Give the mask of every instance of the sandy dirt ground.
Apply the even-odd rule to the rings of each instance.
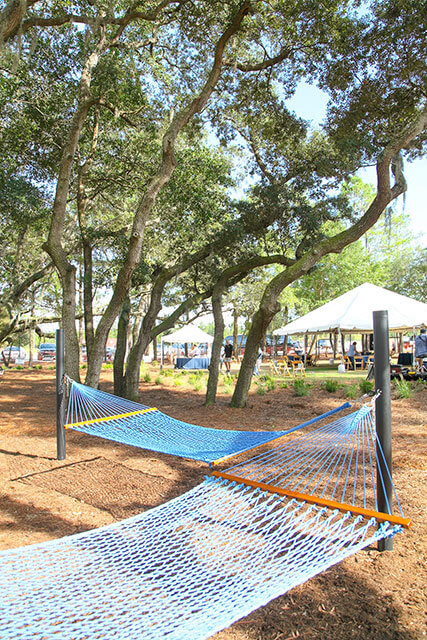
[[[142,450],[74,432],[67,432],[67,457],[65,461],[56,461],[55,408],[55,371],[46,368],[42,370],[8,370],[0,380],[0,550],[53,539],[115,522],[165,502],[200,483],[209,470],[204,464]],[[216,640],[289,640],[297,637],[306,640],[374,640],[414,640],[426,637],[426,531],[425,516],[426,494],[425,472],[426,468],[425,431],[427,392],[425,388],[406,399],[392,399],[394,481],[406,516],[413,520],[413,528],[394,538],[394,551],[381,553],[374,548],[368,548],[274,601],[214,636]],[[216,406],[209,408],[203,406],[203,391],[196,391],[186,381],[175,387],[171,378],[165,378],[161,386],[152,382],[140,383],[140,402],[157,407],[171,416],[197,424],[222,428],[285,429],[340,405],[344,402],[343,388],[331,394],[316,385],[308,397],[296,397],[292,388],[274,390],[264,395],[251,392],[246,409],[231,409],[228,405],[230,396],[220,392]],[[112,392],[112,371],[102,372],[101,389]]]

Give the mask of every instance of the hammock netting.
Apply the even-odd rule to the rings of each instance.
[[[377,481],[385,493],[386,480],[392,482],[376,432],[373,411],[366,405],[358,411],[339,418],[333,422],[309,432],[299,434],[290,441],[278,443],[272,450],[262,453],[227,469],[227,474],[239,481],[250,481],[309,495],[313,495],[342,503],[378,510],[377,497]],[[396,493],[393,486],[394,494],[399,511],[403,515]],[[385,495],[386,504],[390,514],[392,506]],[[377,465],[377,458],[381,459],[383,465]]]
[[[139,404],[72,381],[66,421],[68,428],[122,443],[154,451],[206,462],[208,463],[246,451],[281,437],[291,431],[241,431],[211,428],[190,424],[166,415],[157,409]],[[299,428],[334,413],[333,410],[297,427]],[[349,405],[347,403],[335,411]]]
[[[211,478],[189,492],[157,508],[114,525],[51,542],[5,552],[0,555],[2,566],[0,582],[2,605],[0,616],[2,639],[77,640],[102,639],[145,640],[163,638],[181,640],[206,638],[262,605],[378,539],[395,533],[399,528],[383,524],[378,530],[375,522],[290,500],[232,483]]]
[[[410,523],[399,516],[377,513],[376,482],[385,485],[384,457],[375,435],[372,407],[363,407],[358,411],[331,422],[268,444],[268,449],[224,471],[215,472],[199,486],[166,504],[116,524],[58,540],[0,553],[0,624],[2,640],[169,639],[173,640],[204,639],[378,539],[395,535]],[[230,454],[230,439],[211,447],[210,430],[176,421],[152,409],[126,403],[98,391],[83,389],[73,383],[68,420],[77,429],[103,435],[102,430],[118,429],[118,434],[104,436],[124,443],[126,425],[134,417],[144,424],[140,445],[147,449],[150,437],[145,421],[149,415],[156,452],[161,434],[165,434],[167,453],[174,449],[173,438],[178,438],[180,424],[195,454],[198,428],[202,456],[184,455],[209,460],[210,452]],[[108,410],[102,410],[100,398],[107,396]],[[279,493],[297,491],[299,497]],[[140,440],[133,432],[131,445]],[[326,498],[335,502],[321,504]]]

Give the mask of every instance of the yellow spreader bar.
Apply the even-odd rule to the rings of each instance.
[[[131,416],[145,413],[153,411],[157,411],[157,408],[148,408],[146,409],[140,410],[132,412],[99,418],[82,421],[81,422],[65,424],[63,428],[69,428],[76,427],[89,424],[114,420]]]
[[[333,501],[314,496],[280,488],[276,486],[254,481],[227,473],[217,471],[213,471],[211,476],[218,477],[270,492],[304,501],[344,512],[350,512],[357,515],[361,515],[366,518],[374,518],[380,522],[388,522],[400,525],[408,529],[412,524],[411,520],[402,517],[370,510],[363,508]]]

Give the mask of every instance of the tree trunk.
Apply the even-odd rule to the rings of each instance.
[[[277,301],[273,307],[269,304],[261,306],[255,314],[248,334],[243,361],[242,362],[236,386],[231,401],[230,406],[235,407],[245,407],[258,354],[260,345],[265,337],[268,326],[276,313],[280,310],[280,305]]]
[[[214,340],[212,344],[211,360],[209,367],[209,374],[205,399],[205,406],[213,405],[216,401],[216,396],[219,376],[220,354],[224,336],[224,331],[225,325],[222,310],[222,303],[223,287],[215,287],[212,297],[212,306],[214,318]]]
[[[61,279],[63,295],[62,314],[62,326],[64,333],[66,373],[74,380],[79,382],[80,378],[79,373],[79,346],[75,322],[76,314],[76,270],[74,266],[68,265]]]
[[[93,71],[106,47],[105,33],[102,28],[100,39],[95,49],[88,57],[82,71],[79,86],[79,101],[70,123],[67,139],[63,147],[57,182],[51,222],[47,242],[42,246],[51,257],[54,264],[59,273],[63,289],[62,322],[64,331],[65,353],[65,373],[75,380],[79,381],[79,357],[77,333],[75,324],[76,298],[76,285],[75,268],[69,261],[62,245],[62,241],[68,198],[69,194],[72,168],[79,138],[90,108],[94,102],[90,94],[90,88]]]
[[[92,247],[86,239],[83,239],[84,274],[83,279],[83,306],[85,333],[85,339],[88,361],[88,367],[94,342],[94,329],[93,306],[93,264]]]
[[[237,360],[238,358],[238,312],[236,308],[237,307],[233,307],[233,352],[236,358]]]
[[[127,345],[127,336],[130,313],[130,302],[129,297],[124,301],[118,323],[117,337],[115,354],[113,366],[114,380],[114,395],[123,396],[124,386],[124,367]]]
[[[396,156],[427,124],[427,109],[419,118],[416,124],[403,133],[400,139],[390,144],[384,151],[381,158],[377,163],[377,194],[365,213],[359,220],[346,230],[334,236],[323,239],[302,256],[291,266],[285,269],[275,277],[267,286],[261,301],[260,307],[254,316],[252,326],[249,332],[245,353],[240,372],[231,403],[232,407],[245,407],[253,370],[256,360],[258,346],[265,333],[269,323],[280,308],[277,302],[280,294],[286,286],[303,276],[325,255],[332,253],[339,253],[347,246],[357,240],[370,228],[374,225],[388,204],[404,192],[407,187],[400,162]],[[390,170],[392,170],[395,181],[391,188]]]
[[[95,387],[98,383],[103,354],[108,334],[115,319],[129,290],[132,276],[140,260],[146,223],[157,200],[159,193],[170,180],[176,166],[175,145],[178,137],[182,130],[192,119],[195,115],[203,111],[221,76],[224,53],[228,43],[239,30],[243,20],[251,8],[250,0],[246,0],[241,3],[230,24],[217,41],[211,69],[205,82],[198,95],[174,117],[163,137],[162,144],[162,160],[158,170],[148,183],[146,191],[140,201],[135,214],[128,251],[118,275],[112,296],[103,316],[96,330],[94,347],[92,351],[92,359],[87,369],[86,384]]]

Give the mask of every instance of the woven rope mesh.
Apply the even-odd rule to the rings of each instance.
[[[362,507],[378,510],[377,499],[377,484],[384,485],[388,470],[378,472],[378,457],[383,457],[376,434],[374,413],[372,407],[364,406],[357,411],[339,418],[328,424],[314,429],[293,434],[292,438],[278,441],[269,449],[227,469],[236,479],[249,480],[302,493]],[[402,510],[395,491],[392,484],[396,503],[401,514]],[[392,505],[388,505],[389,512],[392,513]]]
[[[280,437],[289,431],[262,432],[229,430],[203,427],[187,423],[168,416],[158,410],[147,407],[77,383],[72,382],[66,422],[74,429],[92,435],[154,451],[209,462],[256,447]],[[145,413],[116,418],[112,416],[145,410]]]
[[[114,525],[51,542],[0,553],[1,571],[0,584],[2,604],[0,618],[1,640],[22,640],[157,639],[162,638],[187,640],[206,638],[262,605],[379,538],[395,534],[400,528],[384,524],[378,529],[374,520],[367,521],[349,514],[344,515],[235,484],[210,478],[193,490],[162,506]]]

